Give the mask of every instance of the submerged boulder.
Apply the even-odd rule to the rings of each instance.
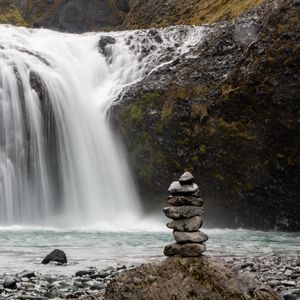
[[[143,265],[137,268],[118,274],[108,285],[104,298],[106,300],[133,299],[163,300],[168,299],[178,299],[183,300],[187,299],[208,300],[221,300],[225,299],[236,300],[280,300],[281,298],[269,287],[263,285],[246,276],[242,276],[219,261],[214,260],[206,256],[196,258],[183,258],[175,257],[169,258],[161,262],[157,262]],[[146,279],[150,276],[156,279],[154,281],[150,281]]]
[[[42,264],[47,264],[51,262],[57,262],[62,264],[66,264],[67,262],[67,258],[65,252],[61,250],[57,249],[55,249],[50,253],[43,259]]]

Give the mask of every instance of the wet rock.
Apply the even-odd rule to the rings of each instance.
[[[193,232],[186,232],[174,231],[173,234],[175,239],[177,243],[181,244],[192,243],[203,243],[207,241],[208,240],[208,236],[204,233],[199,231]]]
[[[295,295],[291,294],[287,294],[283,296],[283,299],[286,300],[297,300],[297,297]]]
[[[202,207],[204,203],[204,202],[201,198],[192,196],[171,196],[173,197],[169,197],[167,201],[168,203],[168,204],[176,206],[197,206]]]
[[[57,249],[55,249],[50,253],[43,259],[42,264],[47,264],[51,262],[56,262],[64,264],[68,263],[67,262],[67,258],[65,252],[61,250]]]
[[[189,184],[194,182],[194,178],[192,174],[189,172],[185,172],[184,175],[183,173],[179,179],[179,183],[182,184]]]
[[[167,245],[164,250],[164,255],[167,256],[175,256],[179,255],[183,257],[197,257],[201,255],[202,253],[206,251],[206,246],[203,244],[190,243],[186,244],[172,243],[168,245]]]
[[[110,46],[116,43],[116,39],[110,36],[102,36],[99,41],[98,46],[100,53],[102,53],[105,57],[110,58],[112,54],[111,48]]]
[[[202,219],[200,216],[196,216],[188,219],[183,219],[175,220],[171,222],[167,223],[167,227],[171,229],[173,229],[177,231],[188,232],[193,232],[199,230],[199,229],[202,225],[203,220]]]
[[[81,277],[85,275],[91,275],[95,273],[95,270],[81,270],[83,271],[79,271],[75,273],[76,278],[77,277]]]
[[[188,184],[180,184],[180,182],[178,181],[174,181],[170,186],[168,190],[170,194],[175,195],[185,195],[192,194],[198,191],[199,189],[198,185],[194,183]]]
[[[197,216],[202,216],[204,211],[205,210],[201,207],[189,206],[183,206],[179,207],[167,207],[163,209],[164,212],[167,217],[173,219],[180,219],[191,218]]]
[[[26,270],[24,270],[24,271],[18,274],[17,276],[20,278],[24,278],[24,277],[29,279],[33,277],[36,277],[35,272]]]
[[[246,276],[240,276],[222,262],[204,256],[196,258],[185,258],[175,257],[169,258],[161,262],[157,262],[149,264],[145,264],[139,267],[117,275],[108,285],[103,298],[107,300],[132,299],[185,299],[210,300],[223,299],[238,300],[242,299],[271,300],[280,300],[281,298],[270,288],[253,280]],[[150,275],[157,279],[153,282],[146,280]]]
[[[3,287],[9,289],[16,289],[17,287],[17,280],[13,277],[6,277],[5,279],[4,277]]]

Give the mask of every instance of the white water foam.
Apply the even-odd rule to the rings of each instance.
[[[156,38],[150,31],[141,31],[110,33],[115,39],[117,43],[108,46],[111,53],[109,60],[99,52],[98,42],[103,33],[92,33],[81,35],[65,34],[43,29],[36,30],[0,25],[0,224],[5,226],[20,225],[59,227],[77,227],[88,226],[110,230],[114,228],[121,229],[143,227],[139,221],[142,216],[140,201],[134,184],[122,145],[118,144],[107,120],[107,111],[125,87],[135,82],[153,70],[187,52],[192,47],[201,42],[204,30],[200,27],[175,27],[159,31],[160,39]],[[167,50],[171,53],[171,57],[166,57]]]

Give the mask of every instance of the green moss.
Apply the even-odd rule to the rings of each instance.
[[[142,118],[143,114],[140,107],[138,105],[132,104],[129,109],[130,111],[130,117],[135,121],[140,121]]]
[[[26,26],[28,25],[24,18],[20,12],[18,8],[13,5],[9,5],[8,7],[4,8],[2,6],[0,7],[1,11],[0,18],[0,23],[12,24],[18,26]]]

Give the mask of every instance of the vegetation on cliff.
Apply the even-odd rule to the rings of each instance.
[[[264,5],[231,22],[213,26],[200,47],[189,57],[183,57],[172,64],[153,73],[126,93],[121,104],[114,107],[115,123],[125,140],[130,153],[132,162],[144,195],[148,195],[153,207],[156,193],[162,199],[170,177],[177,178],[183,169],[191,171],[199,182],[205,198],[209,222],[205,225],[236,227],[243,226],[262,229],[271,229],[298,230],[300,226],[300,205],[298,199],[300,192],[300,125],[300,82],[299,65],[300,49],[299,20],[300,6],[294,1],[281,1],[274,5],[274,1],[266,1]]]
[[[182,0],[171,1],[167,3],[163,0],[106,0],[102,1],[92,0],[87,1],[77,0],[51,0],[47,1],[43,0],[27,0],[23,1],[13,0],[3,0],[0,6],[0,23],[8,23],[20,26],[37,27],[43,27],[66,31],[75,32],[116,29],[134,29],[139,28],[162,27],[173,25],[184,24],[195,25],[233,19],[249,9],[260,4],[264,0],[245,0],[241,1],[237,0],[192,0],[180,1]]]
[[[263,0],[213,0],[190,0],[186,1],[178,0],[166,2],[165,0],[150,0],[144,1],[140,0],[135,2],[123,25],[126,28],[135,28],[164,27],[172,25],[178,25],[182,24],[189,25],[197,25],[217,22],[221,20],[231,20],[257,5],[261,4]]]

